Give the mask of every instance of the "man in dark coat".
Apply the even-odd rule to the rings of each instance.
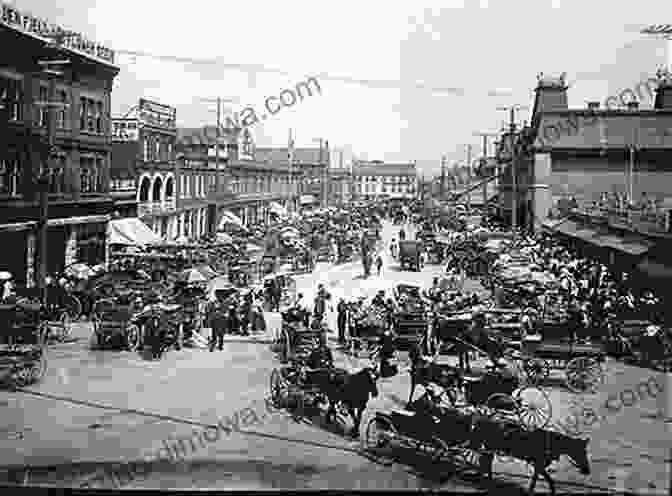
[[[325,289],[323,284],[319,284],[317,294],[315,298],[314,305],[314,316],[320,323],[324,317],[326,310],[326,302],[330,297],[329,293]]]
[[[346,339],[345,334],[348,312],[347,305],[342,297],[338,302],[337,309],[337,316],[338,336],[338,340],[339,344],[345,344]]]
[[[227,321],[226,310],[219,301],[210,313],[210,326],[212,335],[210,341],[210,352],[213,352],[216,346],[221,351],[223,350],[224,334],[226,333]]]

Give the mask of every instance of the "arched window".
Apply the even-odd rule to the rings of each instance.
[[[141,181],[140,188],[139,202],[145,202],[149,201],[150,181],[148,177],[143,177]]]
[[[174,195],[174,181],[172,177],[168,177],[166,181],[166,186],[165,193],[166,199],[172,198]]]
[[[154,182],[152,190],[152,201],[155,202],[160,202],[161,200],[161,192],[162,182],[161,178],[157,176],[154,180]]]

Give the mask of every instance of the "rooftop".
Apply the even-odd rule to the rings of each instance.
[[[416,176],[417,174],[415,163],[402,163],[398,164],[377,161],[373,162],[357,162],[353,167],[353,174],[361,176]]]
[[[100,44],[85,38],[82,34],[70,31],[31,14],[24,10],[20,10],[15,7],[0,1],[1,12],[0,25],[27,34],[32,37],[37,38],[47,43],[56,35],[63,36],[62,48],[82,56],[116,67],[114,63],[114,51]]]

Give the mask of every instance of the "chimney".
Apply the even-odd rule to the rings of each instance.
[[[567,87],[564,73],[559,77],[554,78],[545,76],[542,73],[537,76],[538,82],[535,91],[536,95],[534,104],[532,121],[535,121],[538,114],[546,112],[550,112],[568,110]]]
[[[627,104],[627,106],[628,110],[635,111],[639,109],[639,102],[637,101],[629,101]]]
[[[589,101],[587,104],[589,110],[599,110],[600,106],[600,105],[599,101]]]

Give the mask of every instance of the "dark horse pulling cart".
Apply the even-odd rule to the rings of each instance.
[[[494,371],[479,379],[471,379],[465,383],[466,405],[453,400],[450,405],[443,401],[446,392],[457,387],[461,375],[454,368],[423,360],[416,354],[412,371],[413,389],[417,380],[426,386],[423,396],[414,402],[410,401],[406,409],[375,413],[366,428],[366,448],[378,455],[394,457],[397,449],[412,449],[430,460],[433,468],[440,472],[448,460],[455,466],[474,470],[492,480],[492,464],[495,455],[513,456],[535,467],[529,490],[534,490],[539,475],[543,476],[555,495],[554,484],[547,470],[548,466],[562,455],[567,455],[585,476],[590,473],[587,451],[588,440],[572,438],[554,431],[546,430],[543,426],[526,424],[521,415],[517,420],[502,414],[502,410],[522,410],[524,405],[521,397],[511,396],[497,391],[509,391],[516,383]]]
[[[46,334],[47,330],[43,318],[44,311],[42,305],[33,303],[0,304],[0,322],[2,326],[0,350],[0,382],[12,388],[25,386],[40,380],[46,372],[47,367],[46,352]]]

